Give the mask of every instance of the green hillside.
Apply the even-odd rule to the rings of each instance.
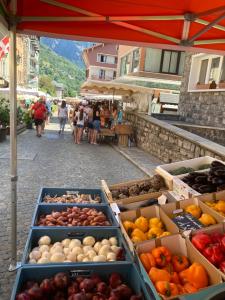
[[[85,81],[85,70],[79,67],[75,64],[64,58],[58,55],[54,52],[45,46],[41,44],[40,51],[40,76],[39,85],[40,89],[51,94],[53,97],[55,93],[54,88],[51,82],[54,80],[56,82],[64,85],[64,96],[72,96],[70,97],[76,96],[82,83]]]

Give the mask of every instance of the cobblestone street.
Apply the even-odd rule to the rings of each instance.
[[[90,145],[85,142],[81,145],[75,145],[72,140],[71,132],[68,126],[64,136],[59,136],[57,132],[59,126],[53,123],[49,125],[45,134],[40,138],[36,138],[34,129],[27,131],[18,136],[18,173],[19,177],[18,190],[18,260],[20,260],[29,229],[34,208],[40,188],[44,186],[53,187],[83,187],[87,188],[100,186],[100,180],[104,179],[111,184],[127,180],[143,177],[146,176],[129,161],[117,152],[111,146],[105,145],[98,146]],[[12,285],[14,278],[14,274],[8,272],[10,252],[9,236],[10,232],[10,190],[9,167],[9,139],[5,142],[0,144],[0,184],[1,188],[0,199],[0,262],[0,300],[9,300]]]

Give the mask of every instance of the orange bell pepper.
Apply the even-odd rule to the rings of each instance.
[[[170,282],[172,283],[179,284],[180,284],[180,280],[177,272],[172,272],[171,274],[170,272],[171,278]]]
[[[207,287],[209,282],[208,275],[204,267],[200,264],[195,262],[187,269],[186,269],[179,273],[179,276],[183,284],[188,283],[189,283],[195,287],[197,289]]]
[[[154,283],[158,281],[170,281],[171,277],[171,276],[168,271],[161,269],[155,268],[157,267],[152,267],[149,272],[149,276],[152,282]]]
[[[186,256],[182,255],[173,255],[172,258],[172,263],[173,267],[176,272],[180,272],[188,268],[189,266],[189,262]]]
[[[165,265],[171,261],[171,254],[169,250],[165,247],[164,246],[160,246],[153,249],[152,252],[151,252],[154,257],[156,261],[156,265],[158,265],[160,267],[164,267]]]
[[[129,221],[124,221],[123,224],[124,227],[129,236],[131,235],[132,231],[136,228],[137,228],[135,224],[133,222]]]
[[[161,294],[167,297],[174,296],[178,295],[179,291],[178,290],[178,286],[177,288],[176,284],[168,282],[169,281],[157,281],[155,284],[156,290]]]
[[[193,284],[187,283],[183,285],[184,293],[194,293],[198,291],[199,290],[192,285]]]
[[[152,254],[150,253],[141,253],[140,255],[140,259],[146,271],[149,272],[151,268],[156,266],[156,263],[154,258]]]

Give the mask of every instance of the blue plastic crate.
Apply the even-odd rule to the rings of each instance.
[[[106,216],[111,225],[106,227],[109,227],[114,226],[119,227],[119,225],[115,217],[115,215],[111,209],[108,205],[98,204],[100,205],[84,204],[50,204],[52,205],[46,204],[38,204],[36,207],[33,217],[32,222],[32,226],[36,226],[38,220],[41,214],[51,214],[52,211],[60,211],[60,212],[65,210],[69,207],[74,207],[74,206],[82,208],[88,207],[89,208],[94,208],[99,211],[102,211]],[[104,228],[105,226],[81,226],[79,227],[91,228],[96,227],[100,228]],[[58,228],[58,226],[48,226],[50,227],[44,226],[38,226],[38,228],[46,228],[44,227],[51,228]],[[69,227],[65,226],[67,227],[62,226],[61,228],[74,228],[79,226]]]
[[[85,194],[96,195],[100,196],[101,200],[101,202],[95,204],[106,204],[108,203],[105,196],[104,192],[100,189],[90,189],[72,188],[57,188],[43,187],[45,188],[41,188],[38,198],[38,203],[49,204],[47,205],[55,204],[53,203],[49,203],[43,202],[44,196],[48,195],[53,197],[56,196],[61,196],[66,194],[70,192],[78,192],[81,194]],[[75,204],[77,203],[73,203],[71,204]],[[56,203],[59,204],[61,203]]]
[[[15,300],[16,294],[20,292],[24,283],[31,280],[37,281],[39,282],[45,278],[49,278],[53,276],[59,272],[65,272],[69,275],[76,276],[81,275],[87,276],[87,277],[93,273],[98,274],[105,280],[109,277],[112,272],[117,272],[121,274],[124,280],[133,290],[137,294],[143,294],[143,300],[154,300],[154,297],[151,296],[151,292],[148,286],[144,282],[136,269],[135,265],[131,264],[126,264],[120,265],[116,263],[112,265],[103,264],[92,264],[92,266],[88,265],[66,266],[39,266],[34,268],[30,266],[25,266],[18,270],[15,282],[11,296],[11,300]]]
[[[108,239],[113,236],[117,237],[118,245],[124,249],[125,253],[125,261],[107,262],[111,264],[118,263],[123,263],[127,261],[132,262],[132,256],[120,231],[118,228],[113,228],[111,229],[107,228],[103,228],[100,230],[97,228],[92,228],[87,231],[83,226],[83,228],[71,229],[72,228],[63,229],[58,227],[54,229],[50,228],[41,229],[36,227],[30,230],[29,234],[25,248],[22,260],[22,265],[28,264],[29,259],[29,255],[31,251],[34,247],[38,246],[38,240],[43,236],[48,235],[51,239],[52,243],[56,242],[61,241],[66,238],[70,238],[71,239],[75,238],[81,240],[87,236],[91,236],[95,237],[96,241],[101,240],[105,238]],[[44,264],[50,266],[54,264],[52,263],[48,264]],[[77,264],[76,262],[74,263],[65,263],[68,264]],[[82,264],[92,264],[87,262]],[[32,265],[37,267],[37,264]]]

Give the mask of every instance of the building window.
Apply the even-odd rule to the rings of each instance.
[[[97,61],[102,63],[106,63],[107,57],[106,55],[98,54],[97,59]]]
[[[104,69],[100,69],[99,72],[99,79],[105,79],[105,70]]]
[[[221,71],[220,81],[223,82],[225,82],[225,57],[223,57],[223,61]]]
[[[116,64],[117,62],[117,57],[115,56],[110,55],[98,54],[97,57],[97,62],[111,64]]]
[[[113,79],[117,78],[116,77],[116,71],[113,71]]]
[[[184,66],[184,61],[185,53],[183,52],[178,51],[174,51],[155,49],[148,48],[146,49],[145,62],[145,71],[149,72],[160,73],[172,74],[176,75],[177,74],[182,75]]]
[[[130,70],[131,54],[129,54],[121,58],[120,71],[120,76],[127,75],[130,71]]]
[[[220,57],[216,57],[218,58],[213,58],[211,63],[211,67],[210,72],[209,81],[218,81],[219,79],[219,75],[220,75],[219,71]]]
[[[139,59],[140,61],[139,49],[135,49],[137,50],[133,51],[132,65],[131,72],[138,72],[139,68]]]
[[[199,82],[200,84],[204,84],[206,80],[206,75],[208,66],[208,62],[209,60],[207,59],[205,59],[201,61],[201,64],[199,78]]]

